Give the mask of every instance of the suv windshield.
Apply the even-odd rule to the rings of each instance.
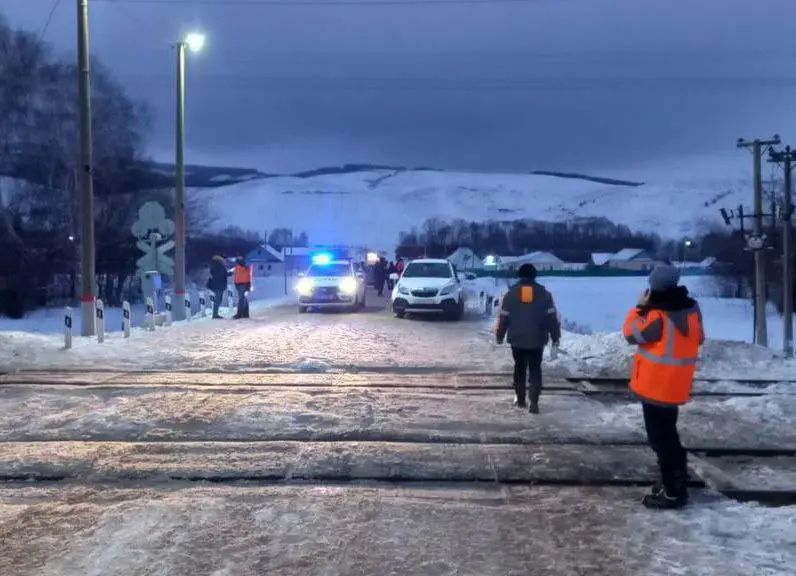
[[[351,268],[349,264],[343,263],[332,263],[327,265],[312,265],[308,270],[306,274],[307,277],[334,277],[351,276]]]
[[[403,274],[403,278],[450,278],[452,277],[450,264],[444,263],[410,263],[407,267]]]

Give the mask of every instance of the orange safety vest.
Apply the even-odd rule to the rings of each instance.
[[[623,333],[627,337],[640,333],[647,325],[659,319],[662,323],[662,337],[656,341],[639,344],[634,358],[630,383],[630,390],[642,398],[658,404],[669,405],[682,405],[690,400],[697,359],[703,333],[698,308],[687,313],[688,336],[677,330],[674,321],[662,310],[652,310],[642,317],[634,307],[628,314],[623,325]]]
[[[236,264],[234,274],[234,284],[251,284],[251,278],[252,276],[250,267],[244,265]]]

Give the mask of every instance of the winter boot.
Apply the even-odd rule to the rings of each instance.
[[[526,403],[525,398],[521,397],[519,394],[515,394],[514,403],[514,407],[524,408],[526,407]]]
[[[642,504],[649,509],[667,510],[668,509],[680,509],[684,507],[688,504],[688,498],[687,494],[673,495],[669,495],[664,489],[662,491],[656,494],[649,494],[644,496],[642,500]]]
[[[669,483],[672,487],[666,488],[661,484],[659,489],[657,483],[653,488],[650,494],[646,495],[642,500],[642,504],[649,509],[679,509],[685,507],[688,503],[687,476],[687,472],[676,472]]]
[[[538,400],[537,398],[533,398],[530,400],[529,413],[534,414],[539,414],[539,407]]]

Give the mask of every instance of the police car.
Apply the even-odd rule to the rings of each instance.
[[[364,308],[366,303],[366,286],[364,275],[356,270],[352,261],[347,259],[335,259],[329,254],[318,254],[313,257],[311,265],[305,273],[301,275],[296,287],[298,295],[298,308],[300,313],[306,313],[310,308],[317,309],[335,308],[340,309],[355,310]]]

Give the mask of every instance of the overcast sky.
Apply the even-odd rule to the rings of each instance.
[[[796,136],[796,45],[792,41],[796,15],[794,0],[535,0],[441,5],[441,0],[417,4],[303,6],[243,5],[262,0],[216,0],[212,5],[194,0],[90,0],[92,53],[108,64],[133,95],[148,100],[157,115],[149,152],[161,160],[173,157],[175,59],[170,44],[187,31],[200,28],[209,36],[205,52],[189,56],[187,93],[187,160],[252,166],[273,170],[289,170],[341,162],[371,162],[491,171],[526,171],[536,169],[588,170],[605,172],[664,158],[733,152],[736,137]],[[0,0],[0,8],[12,25],[40,31],[54,0]],[[61,0],[45,38],[70,58],[75,49],[75,0]]]

